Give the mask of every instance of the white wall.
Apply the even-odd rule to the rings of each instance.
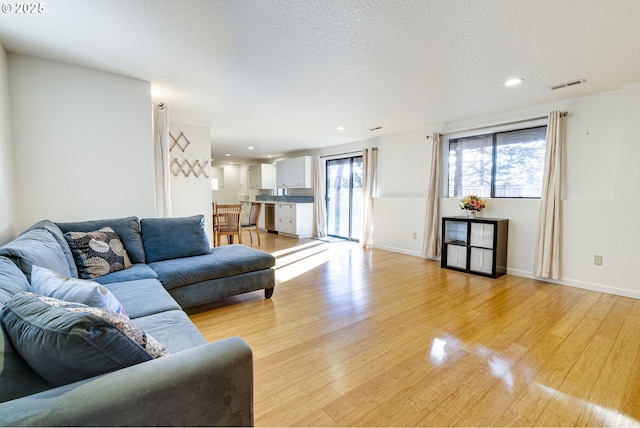
[[[14,190],[13,167],[13,152],[11,143],[9,99],[7,54],[1,44],[0,47],[0,245],[14,238],[16,233],[15,227],[16,217],[15,209],[16,203]]]
[[[213,243],[211,186],[210,149],[210,127],[174,123],[170,123],[170,132],[177,139],[182,132],[191,143],[187,145],[186,141],[182,139],[178,142],[185,148],[184,152],[176,145],[170,153],[171,160],[176,159],[181,165],[186,159],[194,166],[196,161],[205,166],[204,170],[209,177],[201,173],[197,178],[194,171],[199,171],[199,167],[187,176],[181,171],[176,177],[172,172],[170,181],[171,191],[172,217],[178,217],[189,216],[201,214],[205,216],[210,243]],[[177,171],[177,166],[172,166],[172,171]],[[188,171],[189,167],[185,165],[183,170]],[[171,139],[170,144],[174,144]]]
[[[224,188],[214,193],[215,195],[215,202],[223,204],[237,204],[240,200],[245,198],[247,194],[246,190],[247,182],[247,175],[248,165],[215,163],[214,166],[222,168],[224,177]]]
[[[83,220],[127,216],[154,217],[154,173],[151,125],[151,107],[150,84],[143,81],[21,55],[8,54],[11,120],[16,186],[17,211],[16,227],[21,230],[44,218],[56,221]]]

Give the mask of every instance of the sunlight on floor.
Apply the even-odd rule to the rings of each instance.
[[[319,243],[314,242],[295,247],[283,252],[279,252],[273,253],[276,258],[276,263],[275,267],[276,273],[276,283],[283,283],[309,271],[328,261],[331,256],[328,248],[333,244]]]

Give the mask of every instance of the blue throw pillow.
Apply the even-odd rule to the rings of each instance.
[[[166,348],[144,332],[130,320],[106,309],[93,308],[77,303],[65,302],[57,299],[24,292],[16,295],[6,303],[2,310],[2,320],[3,326],[14,347],[34,371],[55,387],[113,371],[156,358],[167,354]]]
[[[140,220],[141,230],[147,263],[179,258],[210,254],[210,246],[206,231],[204,215],[196,215],[190,217],[168,218],[149,218]]]
[[[125,269],[131,267],[131,262],[120,238],[110,227],[105,227],[96,231],[86,232],[68,232],[63,235],[67,240],[75,261],[78,271],[80,277],[86,279],[92,279]]]
[[[30,229],[12,241],[0,247],[0,256],[4,256],[12,260],[20,269],[24,273],[28,280],[30,280],[32,266],[36,265],[48,268],[62,275],[71,277],[71,273],[69,267],[66,257],[61,247],[54,237],[46,229]]]
[[[120,315],[127,316],[123,307],[116,297],[104,286],[96,282],[82,279],[64,277],[48,269],[37,266],[33,266],[31,277],[31,284],[34,293],[70,302],[82,303],[87,306],[108,309]]]

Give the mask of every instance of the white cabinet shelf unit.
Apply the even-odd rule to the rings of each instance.
[[[278,188],[312,188],[312,156],[303,156],[284,160],[276,162],[276,180]]]
[[[313,203],[307,203],[289,204],[285,203],[277,203],[275,206],[275,227],[277,232],[286,236],[294,237],[299,239],[311,237],[313,232]]]
[[[442,242],[441,267],[496,278],[506,273],[507,259],[508,224],[508,219],[501,219],[483,218],[469,219],[465,217],[442,217]]]
[[[276,189],[276,167],[271,164],[255,164],[248,167],[248,188],[256,190],[259,189]]]

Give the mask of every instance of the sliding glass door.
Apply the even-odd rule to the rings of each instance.
[[[326,164],[327,190],[326,196],[327,208],[327,231],[328,235],[359,241],[361,233],[362,199],[362,184],[363,180],[362,163],[362,155],[353,157],[327,160]]]

